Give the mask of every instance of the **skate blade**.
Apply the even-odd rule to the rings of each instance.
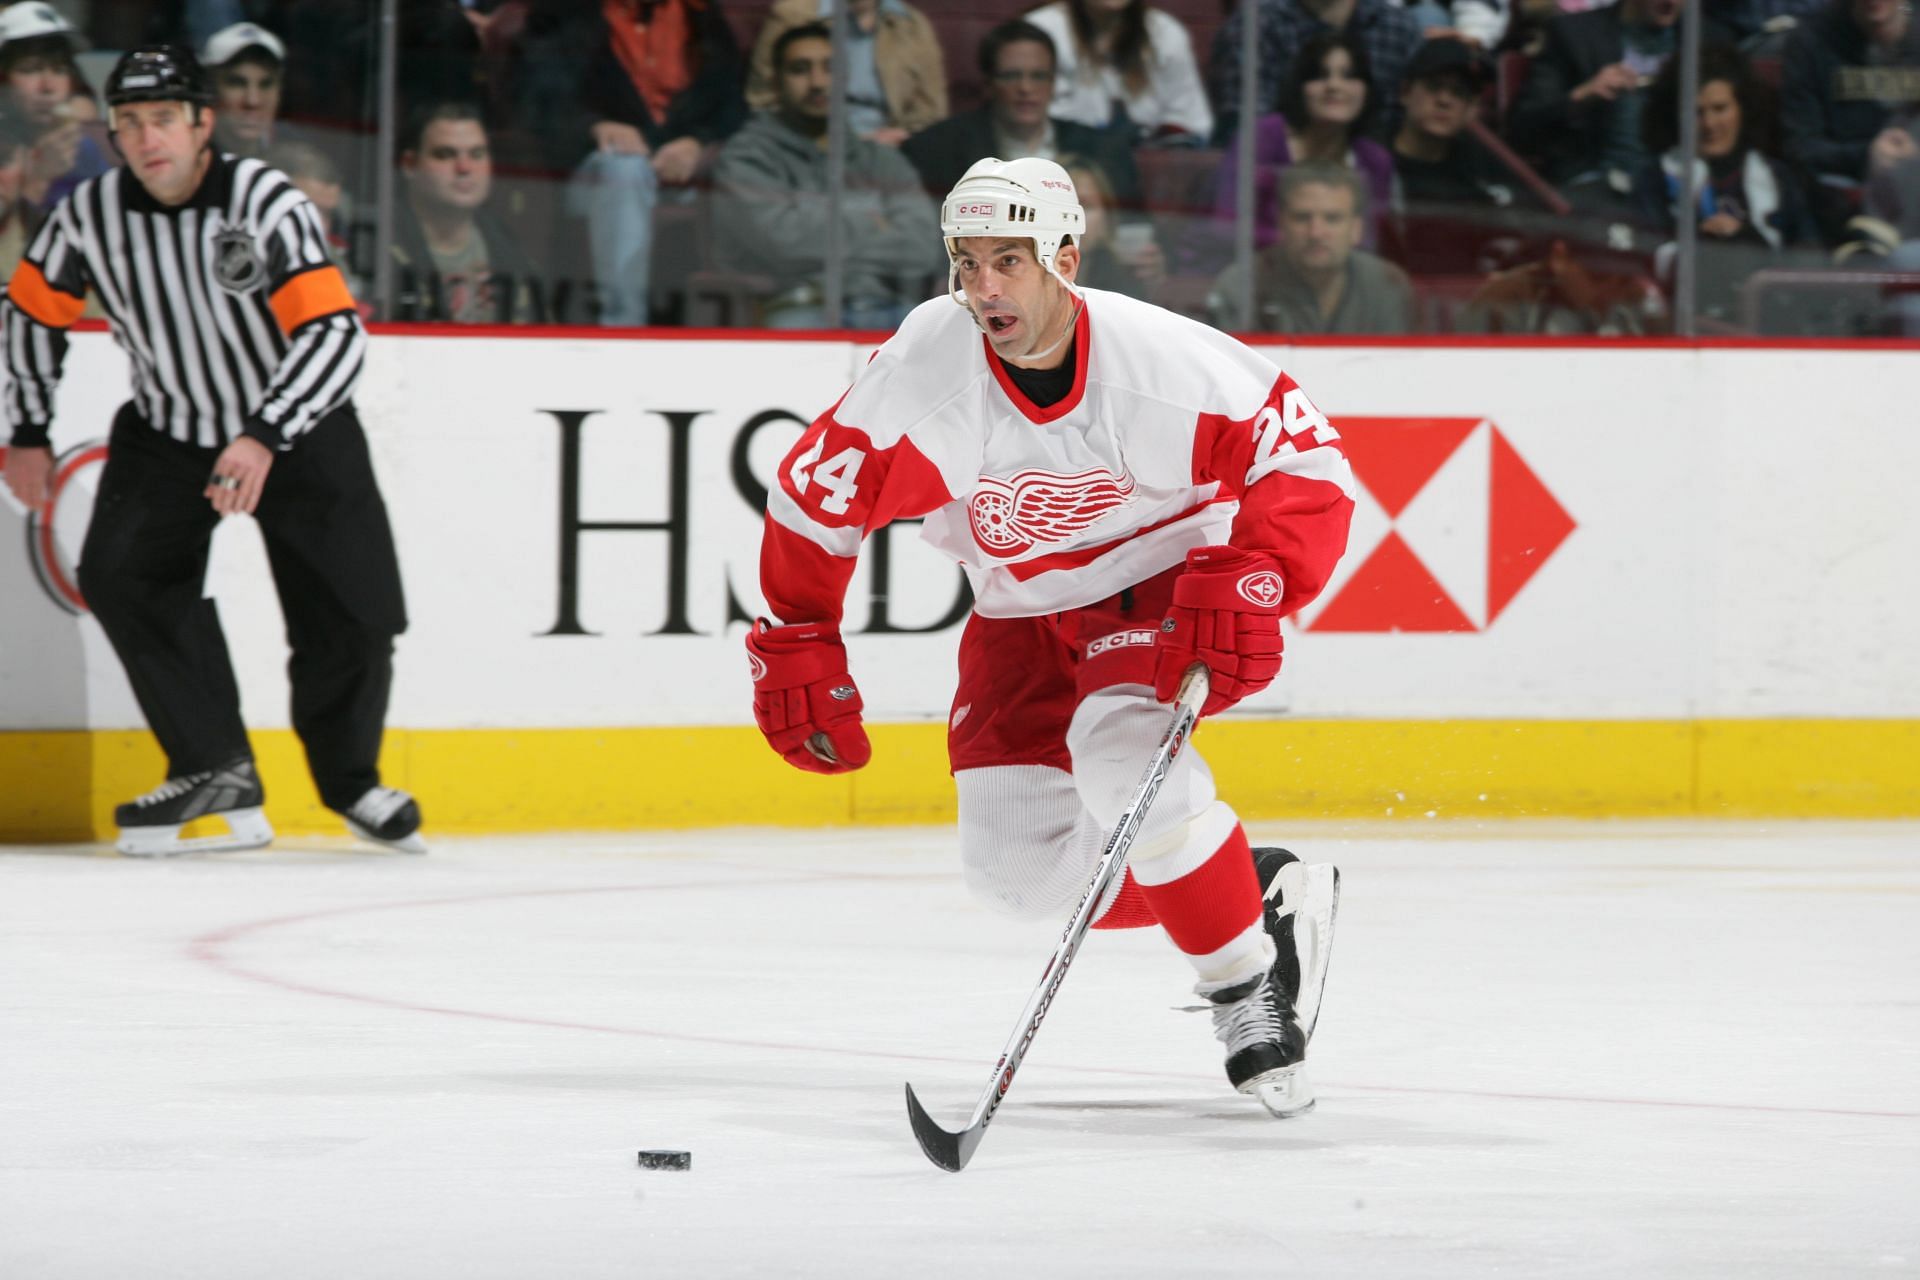
[[[1301,983],[1295,1011],[1300,1024],[1310,1038],[1316,1027],[1329,966],[1339,894],[1339,869],[1327,864],[1293,864],[1283,869],[1276,881],[1284,885],[1282,902],[1294,904],[1294,934],[1299,956]]]
[[[417,833],[394,840],[382,838],[350,817],[346,817],[345,822],[351,833],[361,840],[400,852],[411,854],[426,854],[429,848]]]
[[[1254,1097],[1276,1118],[1292,1118],[1313,1110],[1317,1101],[1302,1063],[1261,1074],[1238,1086],[1239,1091]]]
[[[251,808],[206,815],[185,824],[147,828],[121,828],[115,847],[120,854],[131,857],[162,858],[195,853],[234,852],[264,847],[274,840],[274,831],[260,808]],[[184,836],[180,833],[205,823],[223,821],[229,830],[227,834]]]

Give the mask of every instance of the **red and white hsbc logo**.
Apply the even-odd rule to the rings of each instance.
[[[1360,486],[1350,546],[1326,592],[1298,617],[1302,629],[1324,633],[1471,632],[1488,629],[1577,527],[1575,521],[1492,421],[1478,418],[1361,417],[1339,416],[1341,442]]]
[[[976,542],[988,555],[1007,560],[1021,555],[1038,545],[1066,542],[1131,503],[1136,485],[1131,475],[1096,469],[1071,475],[1029,469],[1004,480],[983,475],[968,502],[969,522]]]

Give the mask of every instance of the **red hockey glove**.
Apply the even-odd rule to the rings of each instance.
[[[1171,605],[1157,637],[1156,697],[1168,702],[1176,695],[1183,673],[1195,660],[1206,663],[1212,687],[1201,714],[1212,715],[1265,688],[1277,675],[1281,665],[1283,642],[1278,623],[1284,584],[1271,556],[1230,546],[1193,548],[1187,555],[1185,571],[1175,580]]]
[[[869,761],[872,749],[861,723],[862,700],[848,672],[848,657],[837,628],[822,623],[773,627],[763,618],[755,622],[746,639],[754,685],[754,713],[757,724],[775,751],[797,768],[819,773],[839,773],[858,769]]]

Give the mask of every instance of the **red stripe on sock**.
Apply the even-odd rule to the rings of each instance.
[[[1095,920],[1091,927],[1095,929],[1127,929],[1145,927],[1157,924],[1158,920],[1141,887],[1129,869],[1124,871],[1122,887],[1107,911]]]
[[[1145,900],[1180,950],[1189,955],[1206,955],[1226,945],[1261,917],[1261,895],[1248,841],[1242,826],[1236,823],[1230,835],[1207,861],[1186,876],[1166,884],[1141,886]]]

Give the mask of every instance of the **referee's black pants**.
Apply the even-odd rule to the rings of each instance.
[[[323,803],[342,811],[380,781],[377,764],[391,684],[393,640],[407,625],[392,530],[372,472],[365,436],[351,406],[333,412],[300,437],[292,451],[275,454],[256,513],[282,608],[290,650],[291,715]],[[220,450],[182,443],[152,427],[130,403],[118,413],[78,572],[80,589],[120,658],[143,711],[169,760],[169,777],[210,770],[251,755],[224,633],[213,601],[202,596],[211,537],[220,519],[203,493]]]

